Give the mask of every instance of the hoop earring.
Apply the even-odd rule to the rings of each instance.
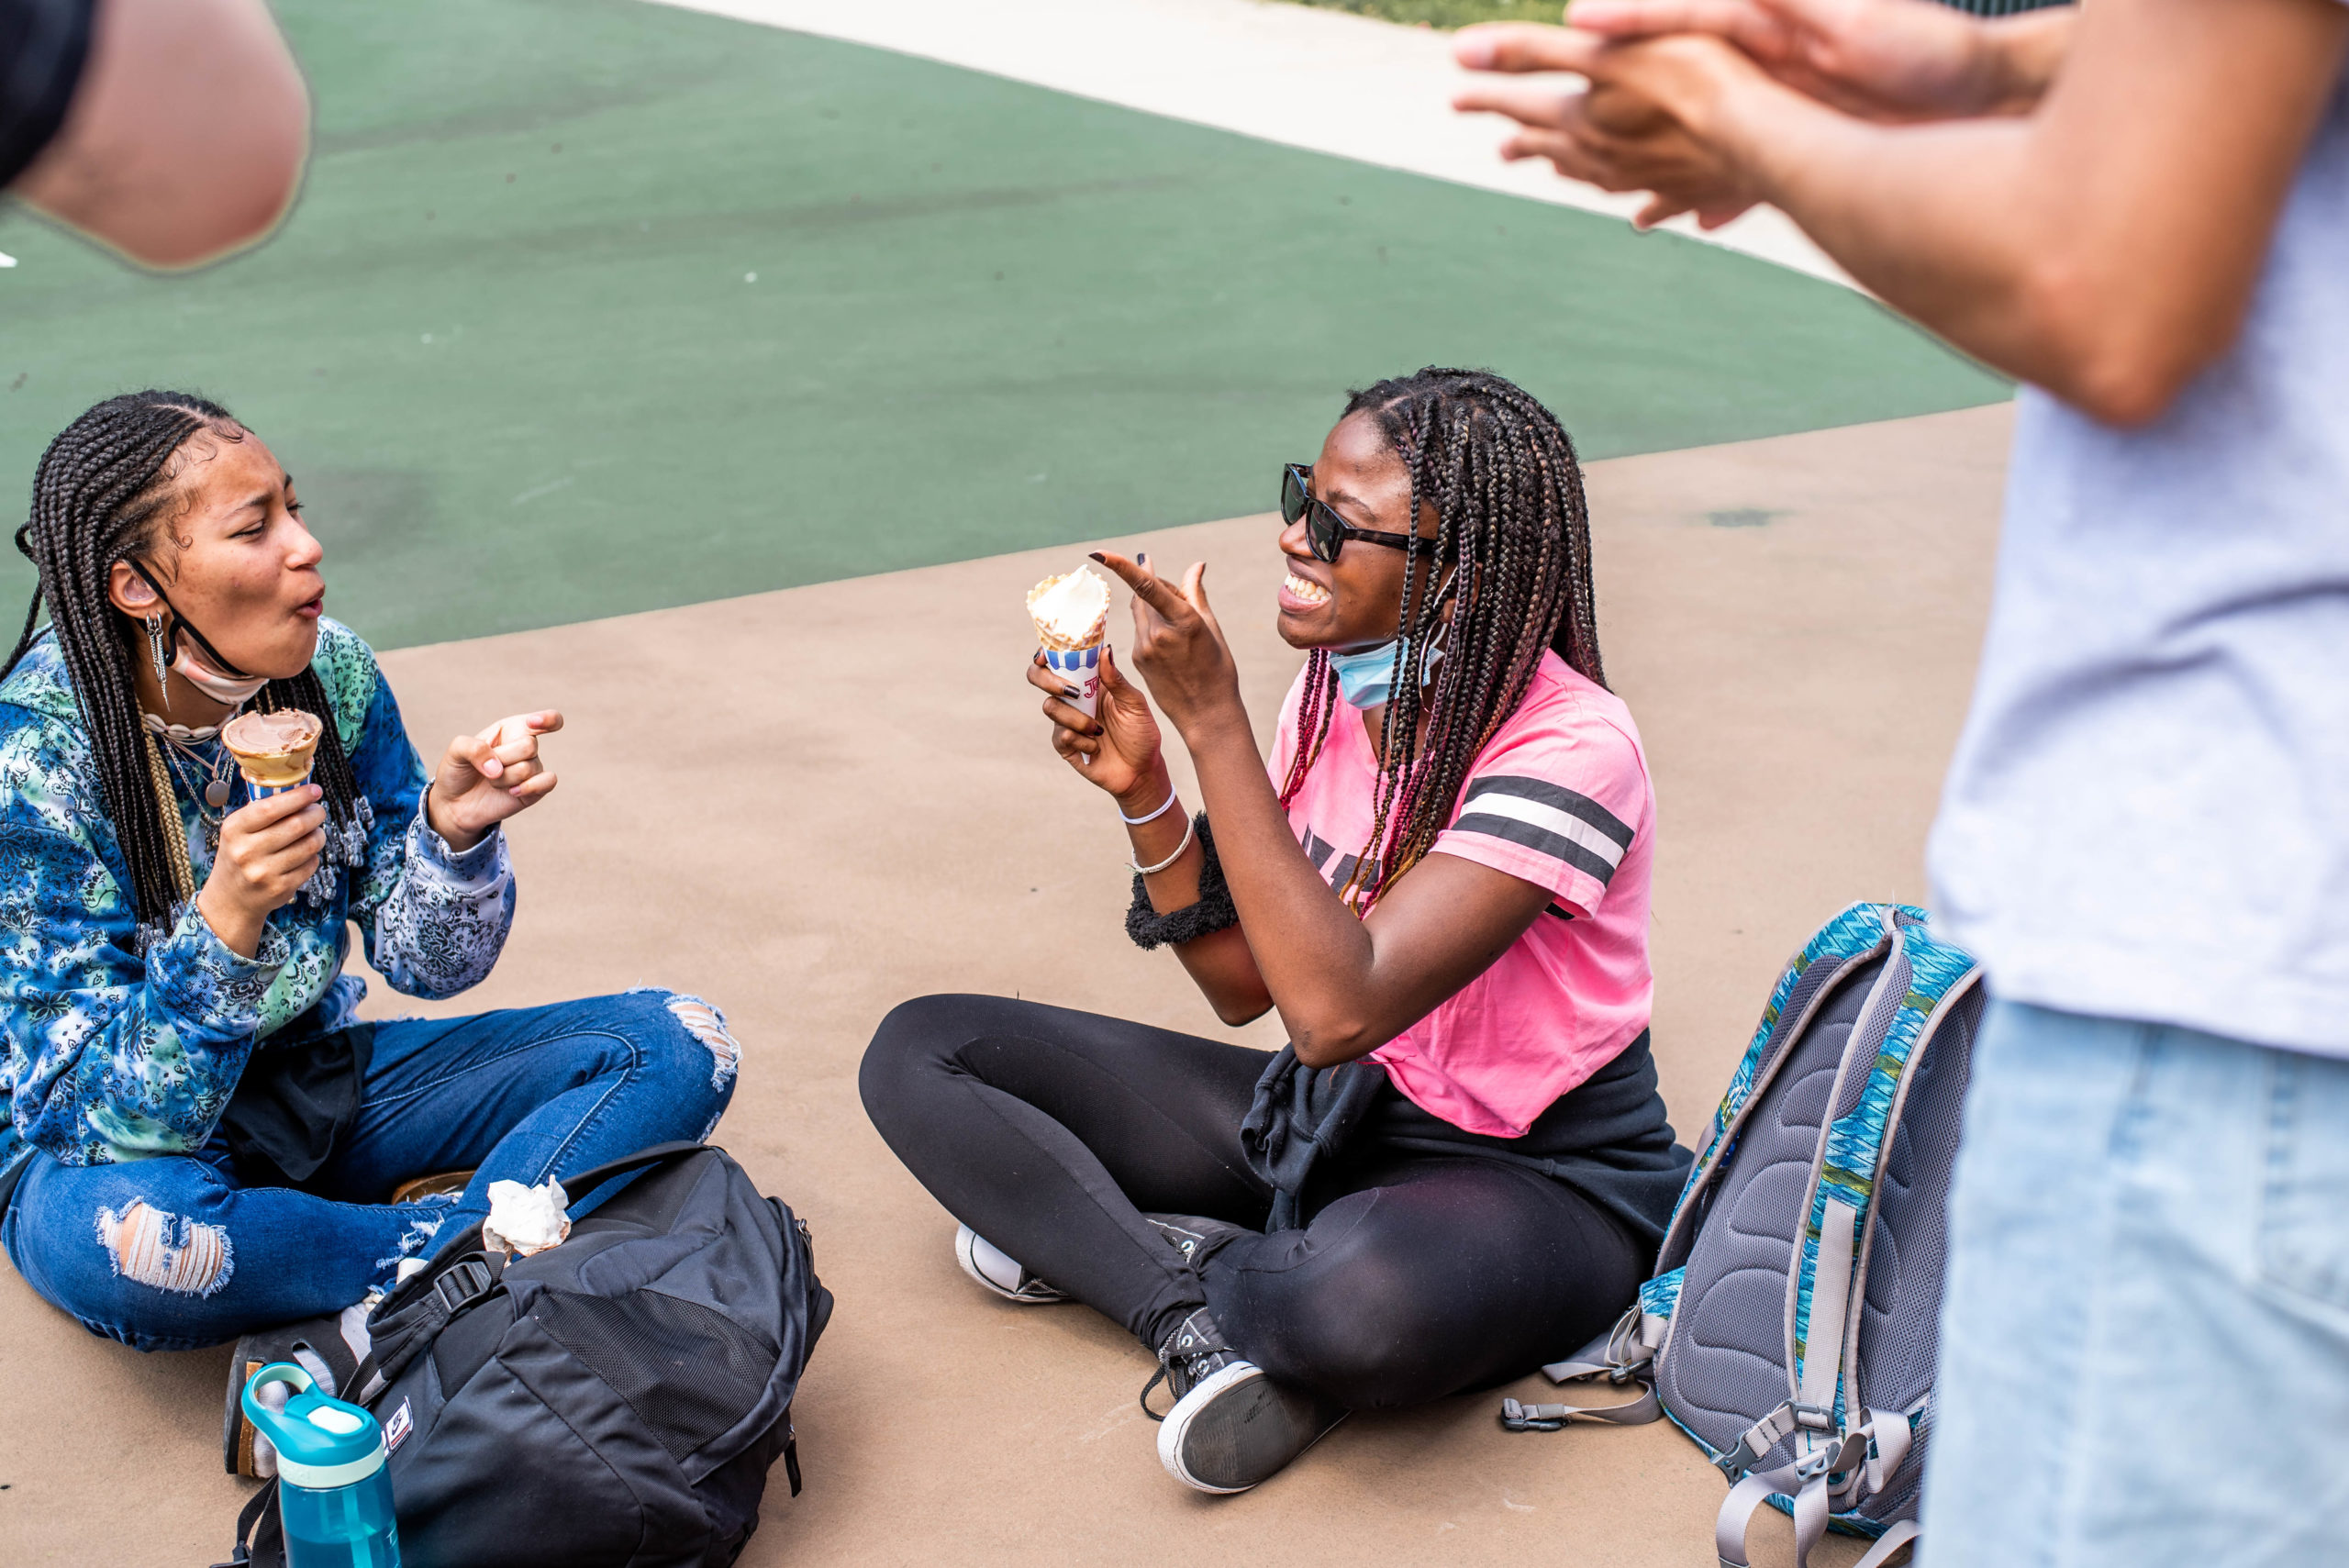
[[[163,618],[160,613],[145,617],[144,623],[150,646],[151,661],[160,688],[167,689],[169,662],[169,656],[163,628]]]

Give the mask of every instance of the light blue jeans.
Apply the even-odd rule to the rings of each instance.
[[[2267,1049],[2198,1032],[1993,1003],[1978,1043],[1950,1205],[1950,1255],[1923,1513],[1923,1558],[1933,1568],[2238,1568],[2349,1563],[2349,1062]]]

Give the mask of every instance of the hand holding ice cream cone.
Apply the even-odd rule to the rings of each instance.
[[[1048,576],[1029,591],[1027,603],[1045,664],[1078,693],[1070,702],[1088,717],[1095,714],[1099,684],[1099,665],[1105,643],[1109,593],[1107,582],[1086,567],[1063,575]]]
[[[1106,637],[1108,585],[1099,576],[1082,567],[1066,577],[1048,578],[1030,592],[1030,602],[1041,645],[1028,670],[1030,683],[1045,695],[1043,713],[1053,723],[1052,740],[1055,751],[1095,784],[1130,805],[1127,796],[1149,784],[1162,773],[1158,724],[1143,694],[1124,678]],[[1043,597],[1057,585],[1085,579],[1097,585],[1099,611],[1091,612],[1091,588],[1077,604],[1077,614],[1097,613],[1097,623],[1082,628],[1094,634],[1087,639],[1067,635],[1064,621],[1050,618],[1057,606]],[[1071,671],[1055,660],[1054,638],[1097,650],[1096,659]],[[1076,597],[1077,589],[1063,595],[1063,603]]]
[[[323,723],[317,717],[296,708],[243,713],[228,722],[218,732],[222,746],[233,755],[254,799],[262,799],[308,782],[314,762],[316,750],[323,735]]]

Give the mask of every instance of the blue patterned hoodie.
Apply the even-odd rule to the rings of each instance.
[[[444,998],[479,983],[494,965],[512,920],[515,886],[502,831],[458,855],[429,827],[420,809],[427,776],[370,649],[350,629],[323,617],[314,662],[362,799],[363,843],[352,841],[269,920],[256,959],[232,953],[190,904],[167,931],[139,932],[128,868],[105,807],[93,752],[54,638],[43,637],[0,687],[0,1181],[36,1149],[75,1165],[193,1152],[210,1138],[257,1043],[300,1019],[299,1038],[347,1025],[366,986],[342,972],[350,921],[361,926],[370,963],[399,992]],[[195,799],[174,772],[174,791],[198,887],[212,863]],[[248,800],[239,780],[229,810]]]

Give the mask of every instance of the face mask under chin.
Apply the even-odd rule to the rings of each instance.
[[[241,706],[267,684],[267,678],[234,677],[219,672],[203,658],[193,639],[183,636],[177,639],[177,651],[171,668],[195,688],[215,700],[230,706]]]
[[[1396,663],[1397,641],[1390,641],[1357,653],[1330,652],[1328,657],[1344,701],[1360,711],[1385,705],[1389,699]],[[1439,641],[1415,659],[1411,643],[1404,641],[1402,667],[1408,671],[1416,664],[1421,688],[1430,684],[1444,652]]]

